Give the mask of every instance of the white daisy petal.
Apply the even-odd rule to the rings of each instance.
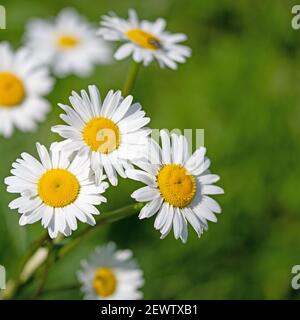
[[[131,197],[135,199],[140,202],[145,202],[150,201],[154,199],[159,196],[159,192],[154,188],[152,188],[147,186],[136,190],[136,191],[132,193]]]
[[[219,204],[213,199],[207,196],[203,196],[202,201],[202,203],[206,206],[212,211],[216,213],[221,213],[221,208]]]
[[[180,236],[182,231],[183,225],[183,219],[181,214],[178,208],[176,208],[174,212],[173,226],[174,234],[175,239],[179,239]]]
[[[39,156],[43,166],[48,170],[52,168],[52,163],[48,152],[46,148],[42,145],[38,143],[36,145]]]
[[[183,218],[183,222],[182,229],[180,236],[180,238],[184,244],[185,243],[187,242],[188,234],[188,225],[186,220],[184,216]]]
[[[156,217],[154,224],[154,228],[158,230],[162,228],[167,220],[168,219],[169,211],[170,207],[168,203],[164,202],[161,207]]]
[[[165,164],[170,164],[171,162],[171,147],[170,138],[165,130],[161,130],[160,134],[162,143],[162,163]]]
[[[202,226],[201,222],[197,216],[194,213],[191,209],[187,208],[186,207],[184,211],[184,216],[185,216],[187,220],[191,225],[196,232],[199,238],[202,232]]]
[[[91,300],[133,300],[142,298],[142,294],[139,290],[144,285],[143,273],[139,268],[136,262],[132,256],[131,250],[117,250],[115,243],[109,243],[101,247],[97,247],[87,260],[81,261],[81,268],[77,273],[77,278],[81,285],[81,289],[84,295],[84,299]]]
[[[66,140],[59,143],[61,149],[67,149],[71,152],[79,151],[79,154],[87,155],[92,169],[96,184],[101,183],[101,177],[105,174],[110,182],[114,186],[118,184],[118,175],[124,178],[127,177],[125,171],[128,167],[132,167],[132,164],[142,158],[146,153],[148,142],[148,137],[152,131],[144,126],[151,120],[146,117],[144,111],[141,111],[141,105],[136,103],[132,104],[133,96],[127,96],[124,100],[120,91],[115,92],[110,90],[101,105],[100,94],[96,86],[89,86],[89,95],[86,91],[82,90],[80,96],[74,91],[69,99],[73,108],[63,105],[61,106],[67,114],[61,118],[66,121],[66,125],[59,125],[52,127],[52,131],[56,132]]]
[[[50,154],[43,145],[37,144],[37,148],[41,161],[40,163],[34,158],[28,154],[22,154],[22,158],[17,160],[13,165],[15,169],[10,171],[15,175],[5,179],[8,192],[19,193],[21,196],[11,202],[8,206],[12,209],[17,209],[21,216],[19,223],[22,225],[31,224],[41,220],[41,225],[47,229],[50,237],[55,238],[60,232],[68,236],[77,229],[77,219],[84,223],[95,225],[95,220],[92,214],[99,214],[99,210],[92,205],[98,205],[107,200],[101,194],[106,190],[107,184],[102,177],[97,186],[91,179],[90,165],[87,154],[74,154],[70,165],[70,152],[62,150],[57,143],[51,145],[50,150]]]
[[[213,212],[207,207],[203,204],[198,204],[198,205],[192,208],[192,210],[196,213],[199,218],[201,218],[201,217],[205,219],[213,222],[217,222],[217,218]]]
[[[104,156],[102,156],[102,163],[105,171],[110,182],[113,186],[116,186],[118,183],[117,175],[116,171],[111,162],[112,161],[109,161],[108,157]]]
[[[117,109],[115,113],[112,117],[112,120],[116,123],[118,123],[124,116],[129,109],[132,103],[133,99],[134,98],[130,95],[123,100]]]
[[[155,186],[155,178],[151,175],[141,170],[131,169],[127,170],[126,171],[126,175],[131,179],[142,182],[148,185],[149,186]]]
[[[206,148],[202,147],[198,148],[193,154],[187,161],[185,164],[186,167],[191,173],[198,168],[198,167],[203,165],[204,161],[204,157],[206,152]]]
[[[201,182],[199,183],[206,184],[212,184],[217,182],[218,180],[219,182],[220,177],[218,175],[212,174],[206,174],[208,175],[204,175],[200,176],[198,180]]]
[[[124,44],[118,49],[114,55],[115,59],[117,60],[121,60],[127,57],[132,54],[132,53],[134,49],[134,45],[130,43],[125,43],[127,44]]]
[[[180,162],[179,147],[179,138],[177,134],[172,134],[171,136],[172,146],[171,150],[172,154],[172,162],[178,164],[182,163]]]
[[[160,197],[156,197],[144,206],[141,210],[139,216],[140,219],[148,218],[152,216],[157,213],[157,212],[160,208],[163,201]]]
[[[86,77],[90,75],[96,64],[106,64],[110,62],[111,52],[107,43],[98,38],[94,27],[90,24],[74,10],[70,9],[64,9],[58,15],[54,21],[40,20],[34,20],[29,23],[27,27],[27,31],[25,36],[27,47],[31,48],[35,52],[35,56],[43,62],[51,65],[55,74],[59,77],[63,77],[70,74],[75,74],[80,77]]]
[[[13,52],[7,42],[1,42],[0,47],[0,134],[7,138],[11,136],[15,129],[25,132],[36,130],[37,124],[45,120],[46,116],[50,110],[50,103],[42,97],[51,91],[54,81],[49,75],[48,69],[42,64],[41,60],[37,58],[32,50],[21,48]]]
[[[191,49],[179,43],[188,39],[184,34],[179,33],[173,34],[165,30],[166,23],[164,19],[158,19],[153,23],[144,20],[140,22],[136,13],[130,10],[128,20],[117,17],[114,13],[108,16],[103,16],[98,34],[108,41],[122,41],[124,42],[119,48],[113,56],[118,60],[124,59],[131,55],[132,55],[133,60],[138,63],[142,62],[147,67],[153,59],[157,60],[161,67],[167,66],[172,69],[177,69],[177,63],[181,63],[185,62],[187,57],[191,56]]]
[[[134,163],[137,166],[151,175],[156,176],[158,172],[160,167],[158,165],[149,163],[150,162],[142,161],[138,161]]]
[[[161,229],[160,231],[161,233],[161,239],[163,239],[170,233],[173,223],[174,216],[175,212],[174,207],[173,209],[170,205],[170,211],[168,213],[167,218],[164,225]]]
[[[203,186],[202,187],[202,193],[207,195],[222,194],[224,193],[224,190],[220,187],[212,185],[205,185]]]
[[[153,139],[149,140],[149,151],[151,144],[155,146],[154,150],[156,161],[155,165],[151,163],[151,157],[135,162],[140,169],[128,169],[126,172],[129,178],[139,181],[147,185],[133,192],[132,197],[140,202],[147,202],[139,214],[140,219],[148,218],[156,214],[154,228],[160,231],[162,240],[168,235],[173,227],[173,230],[175,239],[180,239],[185,243],[188,237],[188,222],[193,228],[199,237],[202,233],[208,229],[208,221],[216,222],[217,219],[214,213],[221,213],[221,208],[218,203],[206,195],[220,194],[224,193],[223,189],[212,184],[219,180],[219,176],[211,173],[207,170],[210,164],[210,160],[205,157],[206,148],[200,147],[191,157],[189,153],[187,140],[184,136],[173,134],[171,136],[171,141],[166,132],[161,129],[160,136],[162,144],[162,149]]]

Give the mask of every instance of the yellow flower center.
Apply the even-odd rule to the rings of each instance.
[[[161,43],[159,39],[152,34],[148,32],[146,32],[140,29],[130,29],[126,34],[129,39],[144,48],[153,50],[157,50],[161,48]]]
[[[58,36],[57,43],[58,47],[64,50],[72,49],[72,48],[76,47],[79,43],[78,37],[77,39],[76,37],[69,35],[63,35],[59,37]]]
[[[83,130],[82,136],[86,144],[94,151],[106,154],[110,153],[119,147],[120,143],[120,131],[118,126],[111,120],[107,118],[101,117],[96,117],[89,121],[85,126]]]
[[[24,85],[21,79],[18,78],[15,74],[8,72],[0,72],[0,107],[8,107],[6,108],[14,107],[22,102],[25,96],[25,90]]]
[[[158,186],[161,194],[165,201],[174,206],[181,208],[185,207],[192,202],[196,192],[196,182],[194,176],[188,173],[186,169],[183,166],[175,164],[170,164],[162,167],[158,174],[157,179]]]
[[[107,297],[111,295],[115,292],[117,285],[117,281],[116,277],[114,273],[111,269],[104,267],[100,267],[102,268],[97,269],[94,276],[93,285],[94,289],[98,296],[103,297]]]
[[[38,193],[43,202],[49,206],[57,208],[58,207],[64,207],[72,203],[77,199],[80,189],[80,185],[75,175],[68,171],[64,169],[50,169],[43,174],[40,178],[38,182]]]

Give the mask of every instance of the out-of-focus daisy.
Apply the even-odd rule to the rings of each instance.
[[[66,105],[58,104],[67,113],[60,116],[68,125],[59,125],[52,127],[52,131],[57,133],[67,139],[60,144],[63,149],[84,153],[88,153],[97,183],[102,174],[103,167],[108,178],[112,185],[117,185],[118,181],[117,174],[126,179],[125,169],[131,168],[131,162],[142,156],[143,149],[146,145],[147,141],[146,137],[150,134],[151,130],[144,127],[150,120],[141,109],[141,105],[137,103],[132,104],[133,96],[128,96],[123,99],[120,91],[115,92],[109,91],[102,104],[100,94],[96,86],[89,86],[89,94],[82,89],[80,97],[75,91],[69,99],[73,108]]]
[[[120,41],[125,42],[116,52],[114,56],[117,60],[121,60],[131,55],[136,62],[142,62],[147,66],[154,58],[158,61],[161,67],[167,66],[172,69],[177,69],[177,63],[184,63],[191,54],[191,49],[178,43],[187,40],[187,36],[181,33],[172,34],[166,31],[165,30],[166,23],[164,19],[159,18],[154,22],[144,21],[146,20],[139,21],[139,20],[135,11],[131,9],[129,12],[128,20],[120,18],[113,13],[109,16],[103,16],[101,23],[101,27],[98,32],[105,40],[112,41]]]
[[[140,219],[149,218],[157,213],[154,225],[161,233],[161,238],[164,238],[170,231],[173,225],[174,235],[176,239],[180,238],[185,243],[188,236],[187,223],[189,222],[195,230],[199,237],[207,227],[207,219],[216,223],[217,219],[214,213],[220,213],[221,209],[217,202],[208,196],[223,193],[223,189],[213,184],[219,180],[219,176],[209,172],[210,160],[205,157],[206,149],[202,147],[198,149],[190,156],[188,150],[188,144],[186,138],[181,135],[172,134],[171,141],[166,131],[162,130],[160,134],[162,144],[162,148],[153,140],[151,140],[150,147],[150,154],[151,162],[136,162],[137,166],[142,170],[134,169],[130,169],[126,171],[128,177],[135,180],[143,182],[147,185],[135,191],[131,196],[139,202],[148,202],[142,209],[139,216]]]
[[[101,194],[107,189],[108,183],[103,181],[97,187],[91,179],[89,163],[87,157],[81,156],[77,156],[70,158],[70,153],[58,150],[55,143],[51,145],[50,154],[45,147],[37,143],[37,149],[40,161],[36,160],[34,157],[27,153],[22,153],[20,158],[13,163],[11,172],[13,176],[7,177],[4,182],[8,185],[7,191],[13,193],[19,193],[20,197],[12,201],[8,206],[12,209],[17,209],[21,216],[19,223],[22,225],[31,224],[40,220],[43,227],[48,229],[49,234],[51,238],[55,238],[59,232],[67,236],[77,229],[77,219],[84,223],[95,225],[95,220],[93,215],[98,215],[99,211],[95,206],[107,201]]]
[[[97,247],[94,253],[90,257],[89,259],[81,262],[81,269],[78,273],[78,279],[82,286],[82,290],[84,294],[84,298],[88,300],[137,300],[142,298],[142,294],[139,290],[142,286],[144,282],[143,275],[136,262],[132,257],[132,250],[116,250],[116,247],[114,243],[109,243],[106,245],[101,247]]]
[[[0,47],[0,133],[6,137],[11,136],[15,128],[25,131],[32,131],[36,129],[37,123],[43,121],[50,110],[50,104],[43,96],[47,95],[52,88],[53,84],[53,80],[49,76],[47,68],[41,65],[41,61],[31,54],[32,52],[24,48],[19,49],[14,53],[7,42],[1,42]]]
[[[40,19],[34,20],[28,24],[26,36],[27,44],[35,50],[39,56],[43,58],[45,62],[52,64],[55,74],[59,76],[65,76],[71,73],[84,77],[89,75],[93,70],[95,64],[99,64],[108,63],[110,59],[111,53],[107,44],[96,36],[96,29],[90,24],[73,9],[64,9],[58,15],[54,22]]]

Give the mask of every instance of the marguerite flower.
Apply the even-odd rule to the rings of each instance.
[[[130,169],[126,171],[127,176],[132,179],[143,182],[147,185],[135,191],[131,196],[139,202],[148,202],[142,209],[139,216],[140,219],[149,218],[157,213],[154,225],[161,233],[161,238],[164,238],[170,231],[173,225],[174,235],[176,239],[180,238],[185,243],[188,235],[187,224],[189,222],[195,230],[199,237],[207,227],[207,219],[216,223],[217,219],[214,213],[220,213],[221,209],[217,202],[208,196],[210,195],[223,193],[223,189],[213,184],[219,180],[219,176],[209,172],[210,160],[205,157],[206,149],[203,147],[197,150],[190,156],[188,150],[188,144],[186,138],[181,135],[172,134],[171,141],[166,131],[162,130],[160,134],[162,144],[162,148],[153,140],[151,140],[150,147],[150,155],[151,161],[141,161],[136,163],[142,170],[134,169]]]
[[[32,55],[32,52],[24,48],[19,49],[14,53],[7,42],[1,42],[0,47],[0,133],[6,137],[11,136],[15,128],[25,131],[32,131],[36,129],[37,123],[43,121],[46,115],[50,110],[50,105],[48,101],[42,97],[47,95],[52,88],[53,84],[53,80],[49,77],[47,68],[40,65],[41,61]]]
[[[97,247],[94,253],[90,256],[89,260],[82,261],[81,264],[82,269],[78,273],[78,279],[82,286],[85,300],[136,300],[142,298],[142,294],[139,290],[142,286],[144,282],[143,275],[136,262],[132,257],[132,250],[116,250],[116,246],[113,242],[101,247]]]
[[[64,9],[58,15],[54,22],[40,19],[36,19],[29,23],[27,30],[26,38],[27,44],[35,50],[39,56],[43,58],[45,62],[50,63],[53,67],[55,74],[59,76],[65,76],[73,73],[79,76],[88,76],[93,70],[95,64],[99,64],[108,63],[110,59],[111,53],[108,45],[97,36],[95,28],[91,25],[73,9]]]
[[[19,223],[22,225],[31,224],[40,220],[43,227],[48,228],[49,236],[54,239],[59,232],[67,236],[77,229],[77,219],[84,223],[95,225],[95,220],[93,215],[98,215],[99,211],[95,206],[107,200],[101,195],[108,186],[107,182],[101,182],[97,187],[91,179],[89,163],[87,157],[81,156],[77,156],[70,158],[70,153],[58,150],[56,144],[52,144],[49,154],[45,147],[37,142],[37,150],[39,155],[40,161],[36,160],[34,157],[27,153],[22,153],[20,158],[13,163],[11,172],[13,176],[7,177],[4,182],[8,185],[7,191],[13,193],[19,193],[20,197],[12,201],[8,206],[12,209],[17,209],[21,216]]]
[[[101,102],[100,94],[96,86],[89,86],[89,95],[83,89],[80,96],[74,91],[69,99],[73,108],[66,105],[58,104],[67,113],[60,116],[68,125],[59,125],[52,127],[52,131],[57,133],[67,139],[60,144],[62,148],[73,151],[78,151],[81,153],[88,153],[91,162],[91,166],[95,174],[97,180],[101,177],[103,169],[112,185],[117,185],[118,181],[117,174],[126,179],[125,169],[131,168],[131,162],[142,156],[143,149],[147,144],[147,137],[152,130],[144,127],[150,120],[141,109],[141,105],[137,103],[132,104],[133,96],[128,96],[123,100],[120,90],[114,93],[111,89],[102,103]]]
[[[135,11],[130,9],[128,20],[117,17],[114,13],[110,16],[103,16],[98,34],[102,36],[105,40],[112,41],[120,41],[125,42],[116,52],[114,56],[117,60],[121,60],[131,55],[136,62],[142,62],[147,66],[155,59],[158,61],[161,67],[167,66],[172,69],[177,69],[177,63],[184,63],[191,54],[191,49],[178,43],[186,40],[187,36],[181,33],[172,34],[166,31],[165,30],[166,23],[164,19],[158,19],[154,22],[144,21],[146,20],[139,21]]]

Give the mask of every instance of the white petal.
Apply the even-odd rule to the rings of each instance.
[[[212,184],[217,182],[218,180],[219,182],[220,177],[218,175],[212,174],[208,174],[206,175],[201,176],[197,179],[203,184]]]
[[[148,218],[156,214],[157,212],[160,208],[163,201],[164,200],[160,197],[157,197],[145,205],[141,210],[139,216],[140,219]]]
[[[131,43],[125,43],[118,49],[114,55],[115,59],[117,60],[121,60],[127,57],[132,53],[134,49],[134,45]]]
[[[131,194],[131,197],[135,199],[139,202],[145,202],[150,201],[156,198],[160,195],[157,189],[147,186],[139,189],[138,189]]]
[[[203,194],[209,195],[224,194],[224,190],[220,187],[212,185],[203,185],[201,188],[202,195]]]
[[[192,226],[194,230],[195,230],[199,237],[201,235],[202,231],[202,227],[201,222],[197,216],[194,213],[191,209],[187,208],[186,207],[183,211],[185,216],[187,220]]]
[[[172,160],[171,159],[171,147],[170,138],[166,131],[165,130],[161,130],[160,133],[162,144],[162,163],[165,164],[170,164]]]
[[[138,181],[143,182],[143,183],[148,185],[149,186],[155,187],[156,186],[155,177],[141,170],[131,169],[125,171],[128,178]]]
[[[219,204],[213,199],[209,197],[204,195],[202,198],[202,204],[204,204],[206,206],[212,211],[216,213],[221,213],[221,208]]]

